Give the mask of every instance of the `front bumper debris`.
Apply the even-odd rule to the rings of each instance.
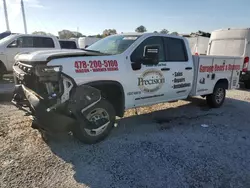
[[[71,131],[73,127],[77,124],[84,128],[91,129],[96,129],[103,125],[102,121],[97,124],[95,124],[89,121],[85,118],[85,112],[101,100],[101,95],[100,91],[90,86],[84,85],[75,88],[69,100],[61,105],[64,110],[60,109],[60,105],[57,105],[57,107],[50,110],[51,108],[48,104],[45,99],[44,99],[36,93],[25,86],[21,84],[20,85],[16,85],[14,93],[12,102],[15,106],[29,114],[33,116],[33,123],[37,127],[49,132],[67,132]]]
[[[44,99],[40,97],[40,96],[23,85],[17,85],[14,92],[12,103],[20,109],[23,110],[28,113],[34,117],[34,123],[38,125],[40,128],[46,130],[44,131],[57,132],[62,132],[69,131],[71,126],[75,123],[74,119],[64,115],[56,112],[57,111],[47,111],[47,107],[45,101],[44,103]]]

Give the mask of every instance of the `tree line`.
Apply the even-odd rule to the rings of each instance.
[[[84,35],[81,33],[76,31],[72,31],[64,29],[58,32],[58,37],[61,39],[68,39],[73,38],[86,37],[86,35]],[[110,35],[117,34],[117,33],[116,29],[106,29],[101,33],[103,34],[92,35],[87,37],[92,37],[103,38]],[[141,25],[135,29],[135,32],[142,33],[147,32],[147,30],[145,26]],[[178,35],[178,33],[176,32],[172,32],[170,33],[167,29],[163,29],[160,31],[154,31],[155,33],[170,34],[174,35]],[[36,31],[31,34],[43,35],[47,35],[49,36],[53,35],[53,34],[42,31]]]

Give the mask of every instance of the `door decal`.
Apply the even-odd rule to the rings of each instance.
[[[173,81],[172,79],[173,84],[172,88],[174,89],[178,89],[187,87],[191,87],[191,83],[186,83],[186,79],[187,78],[183,77],[183,72],[175,72],[173,75],[174,77]]]
[[[165,78],[163,74],[159,70],[155,69],[149,69],[145,71],[138,77],[138,84],[137,84],[141,91],[145,93],[152,93],[157,91],[161,89],[161,88],[165,82]]]

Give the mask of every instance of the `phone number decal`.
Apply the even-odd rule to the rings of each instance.
[[[85,61],[75,61],[74,65],[75,67],[75,72],[78,73],[98,72],[114,71],[118,71],[118,62],[115,60],[102,60],[104,61],[98,60],[91,60],[87,62]]]

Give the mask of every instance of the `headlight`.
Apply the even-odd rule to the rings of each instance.
[[[61,72],[62,70],[62,66],[47,66],[43,68],[40,70],[43,72]]]
[[[58,73],[62,71],[62,66],[47,66],[41,65],[36,67],[36,71],[35,71],[37,76],[44,76],[48,74],[53,74],[54,72],[54,74]]]

